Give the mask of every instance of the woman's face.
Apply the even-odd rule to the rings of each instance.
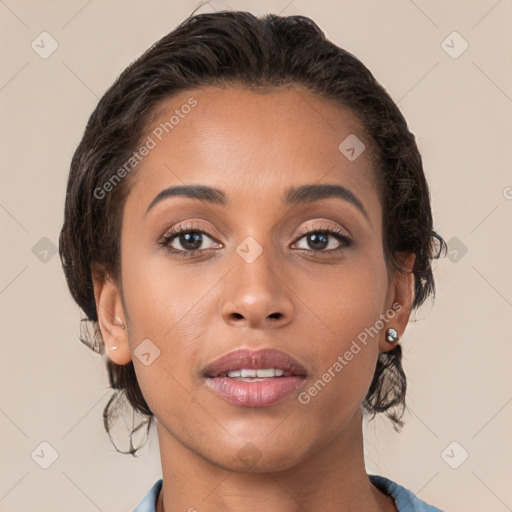
[[[151,147],[138,165],[123,212],[121,243],[122,289],[113,285],[97,297],[110,314],[103,327],[117,315],[128,326],[126,331],[111,323],[118,349],[109,356],[120,365],[132,360],[141,390],[163,433],[213,463],[230,469],[247,468],[248,456],[255,470],[286,469],[325,447],[354,420],[371,382],[379,350],[394,348],[384,341],[386,327],[404,331],[409,309],[397,313],[392,307],[410,292],[410,281],[400,286],[387,273],[383,251],[381,205],[372,174],[368,143],[359,121],[349,112],[301,88],[278,89],[264,93],[238,88],[206,88],[184,92],[163,103],[143,142]],[[196,197],[162,191],[185,186],[203,186]],[[183,233],[167,239],[167,246],[160,244],[165,236],[179,227]],[[227,364],[214,362],[227,354]]]

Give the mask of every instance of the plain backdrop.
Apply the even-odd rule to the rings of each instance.
[[[512,174],[510,165],[512,148],[512,4],[511,0],[448,1],[306,1],[300,0],[236,1],[206,4],[198,12],[231,9],[311,16],[335,43],[355,54],[366,64],[398,104],[417,138],[430,186],[436,227],[449,244],[448,256],[434,263],[438,297],[419,311],[402,340],[409,404],[404,431],[398,435],[387,420],[378,418],[364,427],[367,471],[384,475],[411,489],[423,499],[451,512],[512,511],[511,431],[512,409],[511,363],[512,291],[511,253]],[[1,318],[0,391],[0,510],[9,512],[128,511],[138,503],[161,474],[156,432],[137,459],[116,453],[103,429],[101,412],[110,395],[104,361],[78,341],[80,312],[68,293],[56,248],[63,217],[64,196],[70,160],[90,115],[101,96],[125,66],[185,18],[197,5],[197,1],[87,0],[44,1],[2,0],[0,4],[2,63],[0,68],[1,150],[0,224],[2,236],[0,290]]]

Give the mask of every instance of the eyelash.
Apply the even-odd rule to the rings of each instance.
[[[200,253],[212,249],[184,250],[177,250],[169,247],[170,243],[177,237],[182,234],[187,234],[194,233],[205,234],[213,240],[213,238],[209,233],[202,230],[199,226],[191,224],[183,224],[171,229],[165,234],[158,243],[158,247],[166,248],[170,253],[178,255],[184,258],[197,256]],[[320,253],[333,253],[338,252],[352,245],[352,240],[338,228],[334,226],[329,226],[325,228],[317,228],[313,229],[307,228],[301,228],[298,233],[299,237],[297,238],[295,243],[307,235],[320,233],[330,235],[343,244],[339,248],[326,251],[322,250],[317,251],[311,250],[311,252]]]

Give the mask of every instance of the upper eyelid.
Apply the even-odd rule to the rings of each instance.
[[[162,238],[169,236],[174,236],[180,233],[187,232],[198,232],[208,235],[206,236],[215,237],[210,234],[208,230],[200,226],[184,223],[186,224],[180,224],[174,227],[167,229],[162,236]],[[344,227],[339,227],[331,223],[331,224],[323,226],[311,226],[300,228],[296,234],[302,236],[314,231],[315,232],[334,230],[345,231],[350,235],[350,231]]]
[[[298,234],[301,235],[307,234],[311,232],[330,231],[330,230],[337,231],[345,232],[351,236],[351,232],[343,226],[339,226],[331,222],[332,223],[322,226],[313,226],[309,225],[306,227],[298,229]],[[328,221],[322,221],[325,222],[330,222]]]

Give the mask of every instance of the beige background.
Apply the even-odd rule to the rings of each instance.
[[[396,434],[386,420],[377,419],[366,428],[367,471],[388,476],[444,510],[458,512],[512,510],[511,430],[512,410],[511,362],[512,274],[510,265],[512,196],[511,148],[512,124],[512,4],[511,0],[449,1],[235,1],[204,6],[200,12],[231,8],[261,13],[303,14],[312,17],[335,43],[358,55],[397,101],[418,139],[432,191],[436,227],[450,244],[450,256],[436,263],[437,295],[435,305],[422,308],[403,339],[410,408],[403,433]],[[0,0],[2,62],[0,76],[1,133],[1,171],[0,218],[2,237],[0,288],[2,346],[0,358],[0,510],[9,512],[124,511],[133,509],[161,474],[156,434],[137,459],[115,453],[103,429],[101,413],[110,393],[102,360],[78,341],[80,312],[68,293],[57,254],[42,252],[58,242],[69,162],[89,117],[99,98],[126,65],[191,12],[198,2],[85,0],[47,1]],[[51,56],[43,60],[30,46],[42,31],[48,31],[60,46]],[[30,456],[44,440],[59,454],[52,466],[42,469]],[[470,45],[459,58],[452,58],[441,45],[454,30]],[[462,39],[447,39],[452,53],[462,48]],[[43,446],[44,457],[49,457],[50,449]]]

